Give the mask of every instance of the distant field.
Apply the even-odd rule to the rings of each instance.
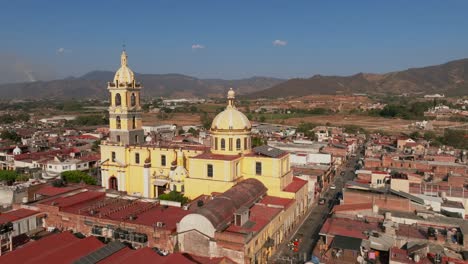
[[[142,119],[143,117],[143,125],[152,125],[171,124],[175,124],[180,126],[185,125],[194,125],[199,124],[201,123],[199,114],[182,113],[178,113],[170,114],[168,118],[166,119],[159,119],[157,114],[151,113],[144,113]]]

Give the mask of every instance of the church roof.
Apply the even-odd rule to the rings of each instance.
[[[250,130],[252,126],[250,122],[246,116],[242,112],[238,111],[234,104],[235,94],[231,87],[228,93],[228,105],[225,110],[218,114],[213,120],[211,127],[211,129],[215,131],[218,130]]]
[[[217,196],[212,200],[208,201],[205,205],[197,209],[196,213],[203,215],[210,221],[217,230],[223,229],[226,225],[233,217],[235,212],[242,207],[248,207],[248,208],[267,192],[267,188],[259,181],[255,179],[247,179],[240,182],[222,194]]]

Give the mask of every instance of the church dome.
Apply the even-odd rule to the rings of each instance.
[[[114,83],[118,81],[119,85],[120,83],[124,84],[128,83],[132,83],[134,79],[134,74],[132,70],[127,66],[127,55],[125,51],[123,51],[121,57],[121,66],[117,71],[114,78]]]
[[[213,120],[211,127],[212,130],[251,130],[251,124],[247,117],[241,112],[237,110],[234,104],[235,92],[230,88],[228,95],[228,105],[225,110],[218,114]]]

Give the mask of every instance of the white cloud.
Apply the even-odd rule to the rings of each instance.
[[[71,52],[71,50],[61,47],[60,49],[59,47],[56,51],[57,54],[62,55],[62,54]]]
[[[283,40],[282,40],[276,39],[278,40],[274,40],[272,43],[273,45],[278,47],[285,46],[287,45],[287,41]]]
[[[205,47],[205,46],[201,44],[193,44],[191,48],[193,49],[191,50],[204,49]]]

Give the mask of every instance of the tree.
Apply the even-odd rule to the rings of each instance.
[[[180,202],[182,205],[187,203],[189,200],[187,197],[183,196],[184,195],[180,193],[175,191],[172,191],[166,194],[161,194],[158,198],[161,200],[166,200],[171,201]]]
[[[101,142],[101,140],[97,140],[93,142],[92,147],[91,146],[92,151],[99,151],[100,146]]]
[[[16,180],[19,175],[16,171],[6,170],[0,170],[0,181],[8,183],[6,184],[8,185],[12,185]]]
[[[192,127],[188,130],[188,134],[189,133],[195,136],[198,136],[198,130],[197,130]]]
[[[252,147],[254,147],[261,146],[266,144],[266,141],[261,138],[257,137],[252,137]]]
[[[16,142],[20,142],[21,140],[21,138],[15,131],[11,130],[5,130],[0,134],[0,138],[5,139],[7,139]]]
[[[261,122],[265,122],[266,121],[266,117],[263,115],[261,116],[260,117],[259,121]]]
[[[413,132],[409,135],[412,139],[417,139],[421,137],[420,133],[417,131],[415,131]]]
[[[81,171],[75,170],[73,171],[66,171],[61,173],[61,176],[64,181],[68,183],[79,183],[83,182],[87,184],[94,185],[98,184],[97,183],[96,179],[95,179],[86,173]]]

